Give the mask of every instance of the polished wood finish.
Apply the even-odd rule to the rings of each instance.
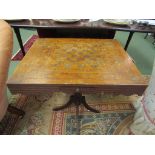
[[[111,30],[97,29],[86,29],[80,28],[78,29],[71,28],[67,29],[37,29],[38,34],[40,38],[92,38],[109,39],[113,39],[115,35],[115,30]]]
[[[121,46],[119,42],[115,40],[109,39],[89,39],[61,38],[53,39],[43,38],[37,40],[30,49],[29,51],[22,61],[20,62],[12,76],[8,82],[8,86],[12,93],[23,93],[27,94],[38,93],[48,93],[56,91],[73,92],[79,91],[85,93],[103,92],[108,93],[120,94],[120,93],[129,95],[135,93],[142,94],[146,87],[147,83],[134,64],[130,58]]]
[[[95,21],[91,21],[88,19],[82,19],[78,22],[66,24],[57,22],[51,19],[32,19],[30,20],[26,19],[28,20],[14,21],[8,21],[15,31],[17,31],[17,29],[24,28],[33,28],[37,29],[37,31],[40,37],[74,37],[91,38],[114,38],[115,32],[116,31],[126,31],[130,32],[127,41],[125,45],[125,50],[127,50],[129,44],[134,32],[151,33],[155,33],[155,26],[148,25],[142,26],[144,25],[134,24],[136,23],[129,25],[117,25],[106,23],[103,19]],[[20,32],[16,34],[19,44],[23,53],[24,56],[25,54],[25,53],[22,42],[21,41],[20,31],[18,30]],[[67,33],[63,33],[66,32],[67,30]]]
[[[82,93],[76,92],[72,95],[71,94],[69,101],[65,104],[61,106],[57,107],[52,110],[57,111],[62,110],[66,108],[67,108],[73,104],[74,104],[78,109],[80,105],[82,105],[88,110],[92,112],[99,113],[99,110],[94,109],[87,104],[86,101],[85,96],[82,96]]]
[[[50,19],[34,19],[30,20],[26,19],[25,20],[19,21],[8,21],[12,27],[25,28],[29,28],[46,29],[56,29],[54,28],[61,29],[68,29],[73,28],[77,29],[81,28],[86,29],[100,29],[124,31],[133,32],[140,32],[147,33],[145,32],[155,33],[155,26],[151,25],[147,25],[143,26],[136,23],[129,25],[116,25],[107,23],[103,20],[101,19],[97,21],[91,21],[88,19],[82,19],[78,22],[68,24],[56,22],[54,20]]]

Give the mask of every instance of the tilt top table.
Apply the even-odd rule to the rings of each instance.
[[[108,39],[79,39],[75,38],[51,39],[38,39],[32,46],[26,55],[17,67],[15,71],[8,81],[8,87],[12,93],[22,93],[27,94],[48,93],[57,91],[70,92],[74,94],[70,96],[69,101],[61,107],[57,107],[52,110],[56,111],[61,110],[71,105],[71,104],[75,104],[76,108],[77,134],[80,134],[79,107],[81,104],[88,110],[93,112],[98,113],[99,111],[89,106],[86,102],[85,96],[82,95],[82,93],[95,93],[100,92],[118,94],[123,94],[130,95],[135,93],[141,95],[144,91],[147,85],[147,83],[134,64],[130,58],[121,46],[116,40]]]
[[[41,93],[46,93],[58,91],[70,92],[74,92],[78,89],[79,91],[84,93],[101,92],[118,94],[122,93],[123,94],[130,95],[134,93],[141,95],[147,86],[147,82],[140,73],[130,58],[121,46],[116,40],[110,39],[89,39],[61,38],[49,39],[43,38],[41,39],[37,39],[30,49],[27,54],[19,64],[10,78],[7,83],[9,88],[12,93],[36,94]]]

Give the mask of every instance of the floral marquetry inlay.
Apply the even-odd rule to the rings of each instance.
[[[56,38],[54,39],[38,39],[33,45],[25,57],[17,68],[14,74],[14,81],[20,81],[30,83],[40,83],[44,82],[56,84],[117,84],[123,84],[144,83],[143,79],[137,68],[121,46],[116,40],[108,39],[73,39],[75,38],[65,39]]]

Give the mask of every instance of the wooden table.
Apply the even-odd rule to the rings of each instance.
[[[61,38],[53,39],[44,38],[40,39],[37,39],[35,43],[32,46],[29,51],[19,64],[15,70],[13,74],[9,79],[7,83],[8,87],[13,94],[19,93],[28,94],[35,94],[55,92],[56,91],[71,92],[73,93],[77,91],[84,93],[94,93],[101,92],[117,94],[121,94],[130,95],[135,93],[141,95],[144,91],[147,85],[147,82],[140,73],[130,58],[121,46],[119,42],[115,40],[111,39],[89,39]]]
[[[88,19],[82,19],[78,22],[70,24],[61,24],[51,19],[34,19],[30,20],[26,19],[28,20],[16,21],[9,21],[9,24],[13,27],[20,45],[20,46],[24,56],[25,55],[25,51],[24,50],[22,41],[20,33],[20,28],[33,28],[37,29],[38,32],[42,31],[43,29],[47,31],[50,29],[52,32],[53,34],[53,32],[58,30],[58,31],[62,30],[60,31],[72,30],[72,29],[80,32],[87,31],[94,34],[95,31],[100,33],[101,35],[102,33],[102,31],[109,31],[113,32],[118,31],[123,31],[130,32],[125,46],[125,50],[127,50],[129,44],[134,32],[149,33],[155,33],[155,26],[148,25],[146,26],[141,26],[138,24],[133,24],[125,26],[124,26],[109,24],[105,22],[102,19],[97,21],[91,21]],[[111,37],[113,37],[112,34]],[[113,34],[115,33],[110,33]]]

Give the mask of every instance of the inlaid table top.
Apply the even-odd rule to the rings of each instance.
[[[138,88],[141,93],[146,88],[147,84],[143,77],[140,73],[131,59],[124,50],[118,41],[110,39],[93,39],[61,38],[42,38],[44,39],[39,39],[35,42],[26,55],[16,68],[15,71],[8,81],[8,86],[13,93],[25,93],[55,91],[64,90],[72,89],[70,90],[81,89],[90,89],[97,88],[102,91],[109,91],[108,86],[112,92],[113,87],[115,91],[119,91],[125,89],[133,90]]]

